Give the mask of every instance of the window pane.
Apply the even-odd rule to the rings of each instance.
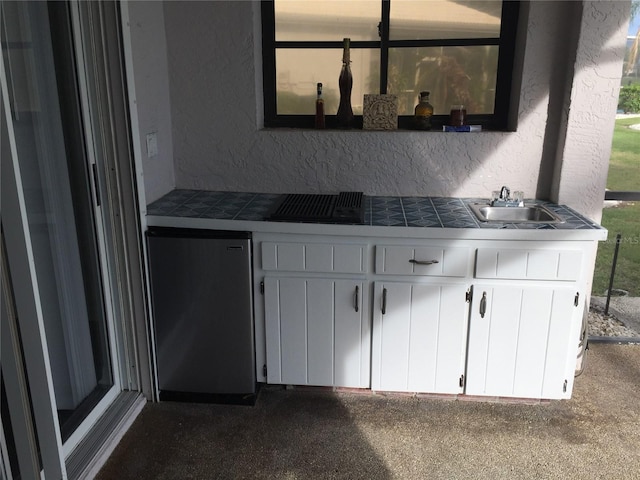
[[[315,113],[316,83],[323,82],[323,97],[325,101],[325,111],[327,115],[336,115],[339,101],[338,80],[342,65],[342,49],[276,49],[277,76],[276,80],[277,102],[277,114],[282,115],[297,114],[310,115]],[[377,50],[351,48],[351,67],[353,78],[352,103],[354,114],[361,115],[364,93],[379,93],[379,55]]]
[[[431,92],[430,102],[434,107],[434,114],[449,114],[451,104],[465,104],[468,114],[492,114],[494,110],[498,50],[498,46],[468,46],[464,47],[395,48],[389,50],[389,64],[388,93],[399,95],[399,115],[409,115],[413,114],[419,92],[425,90]]]
[[[473,38],[497,38],[500,34],[500,23],[502,2],[477,0],[466,1],[452,0],[392,0],[390,4],[390,40]]]
[[[379,41],[378,26],[381,16],[381,0],[321,1],[291,0],[275,0],[275,21],[276,41],[340,41],[344,38],[350,38],[355,41]]]
[[[63,73],[74,76],[73,65],[58,55],[63,47],[53,42],[54,32],[69,26],[55,24],[46,2],[19,2],[8,4],[12,9],[3,10],[7,24],[15,25],[13,41],[1,44],[9,84],[15,94],[11,107],[18,159],[21,171],[31,246],[33,253],[44,326],[62,438],[65,442],[114,383],[98,249],[86,159],[76,153],[84,150],[83,138],[76,134],[65,112],[70,102],[73,113],[79,115],[78,96],[62,93],[57,84]],[[61,28],[53,31],[53,25]]]

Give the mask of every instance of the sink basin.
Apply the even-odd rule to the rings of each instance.
[[[471,203],[469,206],[478,219],[483,222],[518,223],[562,223],[563,221],[555,214],[546,208],[540,205],[525,204],[524,206],[492,206],[488,204],[480,203]]]

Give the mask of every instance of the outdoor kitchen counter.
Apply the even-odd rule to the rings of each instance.
[[[266,220],[280,204],[284,195],[270,194],[176,190],[148,206],[147,223],[150,227],[169,227],[252,232],[253,244],[253,282],[254,302],[256,381],[274,384],[341,387],[393,391],[497,397],[538,398],[570,398],[584,308],[592,279],[598,241],[607,238],[606,230],[567,207],[538,201],[562,219],[563,223],[479,223],[468,204],[482,199],[461,198],[365,196],[364,224],[297,223]]]
[[[274,233],[386,236],[413,238],[455,238],[524,240],[606,240],[607,230],[566,206],[544,201],[536,201],[559,216],[565,222],[554,224],[528,223],[488,223],[478,221],[468,206],[470,202],[487,200],[476,198],[421,197],[365,196],[365,216],[363,224],[352,224],[281,222],[265,220],[282,198],[283,194],[205,191],[176,189],[147,206],[147,226],[214,229]]]

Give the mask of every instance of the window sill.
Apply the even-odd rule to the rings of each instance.
[[[473,131],[444,131],[436,128],[429,130],[406,129],[402,128],[385,130],[362,129],[362,128],[343,129],[331,128],[320,129],[305,127],[263,127],[259,130],[267,132],[302,132],[306,133],[311,132],[324,133],[328,134],[335,133],[395,133],[434,134],[461,134],[465,133],[470,134],[495,133],[511,133],[516,130],[498,129],[484,129]]]

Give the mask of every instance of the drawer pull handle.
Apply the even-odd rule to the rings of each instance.
[[[413,264],[420,265],[428,265],[437,264],[440,262],[437,260],[422,260],[410,259],[409,262]]]
[[[386,313],[387,297],[387,289],[385,288],[383,288],[382,297],[382,306],[381,310],[383,315],[387,314]]]
[[[486,312],[487,296],[486,292],[483,292],[483,294],[482,298],[480,302],[480,314],[481,318],[484,318]]]
[[[358,312],[359,310],[359,286],[356,286],[355,289],[355,294],[354,303],[355,312]]]

